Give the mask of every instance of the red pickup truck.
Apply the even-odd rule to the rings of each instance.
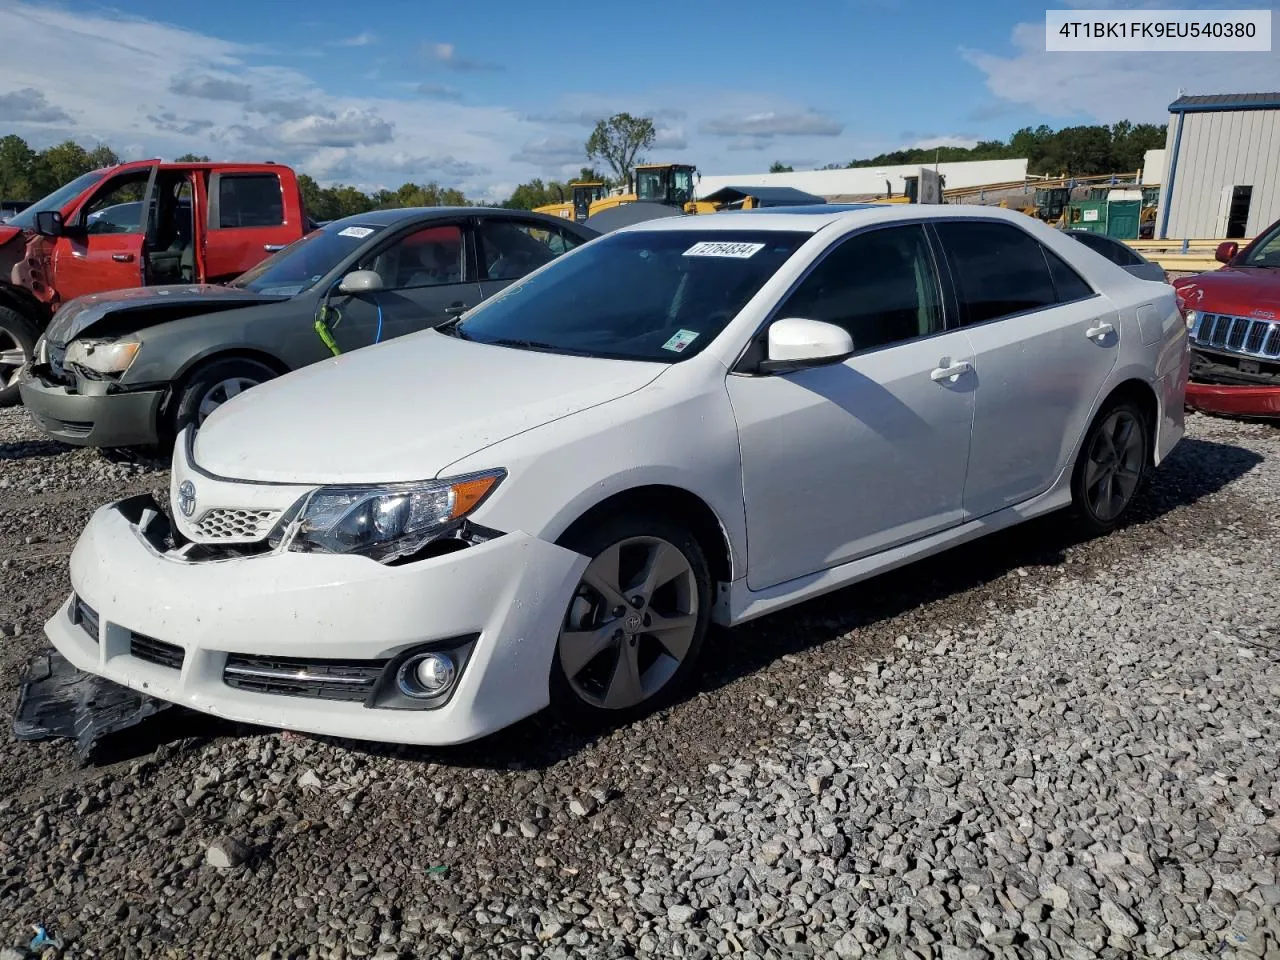
[[[278,164],[176,163],[142,160],[96,170],[78,177],[0,224],[0,407],[18,403],[17,373],[32,354],[38,335],[62,303],[85,294],[123,288],[163,284],[218,283],[235,277],[306,233],[309,225],[297,179],[292,169]]]
[[[1187,406],[1209,413],[1250,418],[1280,419],[1280,221],[1275,222],[1242,250],[1234,240],[1220,244],[1215,258],[1226,265],[1214,271],[1178,279],[1172,282],[1190,322],[1191,369],[1186,395]]]

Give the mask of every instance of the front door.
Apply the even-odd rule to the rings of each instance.
[[[954,280],[961,322],[973,345],[977,376],[981,383],[974,416],[972,449],[964,499],[965,511],[972,517],[984,516],[1047,491],[1065,468],[1107,378],[1116,363],[1120,321],[1110,300],[1096,293],[1063,259],[1016,226],[989,222],[946,220],[935,225]]]
[[[109,178],[73,216],[54,246],[53,257],[57,291],[64,302],[78,296],[104,291],[142,286],[147,282],[145,262],[149,196],[154,185],[157,168],[152,167]]]
[[[870,230],[840,241],[776,311],[774,318],[799,317],[837,323],[850,332],[857,352],[843,363],[780,375],[729,375],[726,384],[739,429],[748,534],[748,586],[758,591],[960,524],[976,386],[970,367],[973,355],[964,331],[947,330],[935,259],[923,227],[912,225]]]
[[[349,298],[336,293],[332,301],[342,312],[342,320],[333,332],[341,349],[347,351],[439,325],[479,302],[481,295],[480,285],[475,278],[474,258],[467,256],[468,228],[463,221],[434,221],[427,225],[399,235],[373,251],[357,267],[378,272],[383,281],[383,290]]]

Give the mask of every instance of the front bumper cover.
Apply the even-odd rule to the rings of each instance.
[[[1210,384],[1192,381],[1188,384],[1186,392],[1186,404],[1193,409],[1206,413],[1224,416],[1271,419],[1280,417],[1280,386],[1243,385],[1235,384]]]
[[[110,381],[81,379],[74,390],[45,376],[46,367],[38,365],[24,368],[19,377],[19,392],[23,403],[36,423],[48,435],[70,445],[102,447],[144,446],[158,442],[158,421],[160,408],[166,391],[162,389],[112,392],[116,385]]]
[[[133,497],[96,510],[72,553],[70,571],[74,594],[46,624],[45,632],[58,651],[77,667],[161,699],[232,720],[325,735],[386,742],[440,745],[476,740],[547,706],[549,672],[562,618],[588,558],[518,531],[440,556],[391,567],[360,557],[280,552],[194,563],[162,548],[150,524],[168,525],[156,507]],[[229,686],[222,677],[229,656],[390,660],[408,648],[459,637],[478,637],[447,703],[429,710],[382,709],[355,702],[309,699]],[[133,655],[138,636],[180,649],[180,667]],[[73,620],[74,596],[97,612],[96,632]]]

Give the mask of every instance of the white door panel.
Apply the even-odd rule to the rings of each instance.
[[[842,363],[779,376],[729,376],[727,387],[739,428],[748,532],[748,587],[758,590],[960,524],[977,380],[974,370],[964,370],[960,364],[973,361],[974,353],[965,332],[951,331],[856,356]]]
[[[977,374],[980,382],[974,418],[971,462],[963,502],[967,514],[978,518],[1046,491],[1065,466],[1076,441],[1087,427],[1090,412],[1107,377],[1117,361],[1120,320],[1108,299],[1096,297],[965,328],[975,350]]]

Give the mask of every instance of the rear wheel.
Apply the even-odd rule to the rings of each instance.
[[[188,379],[180,391],[174,413],[172,427],[174,436],[188,425],[198,427],[220,406],[237,395],[277,376],[276,372],[260,362],[243,358],[228,358],[213,361],[198,369]]]
[[[38,334],[34,325],[23,315],[8,307],[0,307],[0,408],[19,404],[20,398],[17,381],[20,370],[33,356]]]
[[[553,708],[572,719],[594,725],[628,722],[670,701],[691,674],[709,624],[712,593],[708,565],[699,543],[687,530],[658,516],[619,517],[567,538],[562,545],[592,558],[564,616],[551,671],[550,685]]]
[[[1075,510],[1084,527],[1093,534],[1107,533],[1119,526],[1127,516],[1147,474],[1152,454],[1150,428],[1143,412],[1133,401],[1121,399],[1110,403],[1098,414],[1085,437],[1074,471],[1072,488]]]

